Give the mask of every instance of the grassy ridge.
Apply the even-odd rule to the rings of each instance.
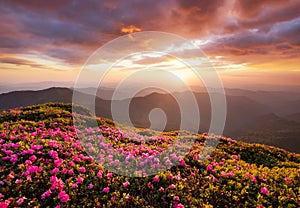
[[[0,120],[0,207],[165,207],[300,207],[300,156],[274,147],[256,144],[249,144],[222,137],[212,155],[201,159],[201,152],[205,143],[217,139],[205,134],[198,135],[190,152],[181,160],[171,168],[156,175],[139,178],[121,176],[104,169],[103,164],[117,161],[113,159],[103,158],[102,165],[97,163],[87,153],[77,138],[72,118],[72,106],[60,103],[50,103],[1,112]],[[141,143],[131,140],[130,127],[128,132],[120,132],[109,119],[97,118],[105,139],[118,151],[138,157],[153,155],[168,148],[176,138],[176,132],[169,132],[157,137],[153,141]],[[138,132],[133,132],[143,136],[153,133],[149,130],[142,130]],[[97,138],[91,138],[91,141],[96,142]]]

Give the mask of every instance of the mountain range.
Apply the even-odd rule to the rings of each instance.
[[[227,105],[227,117],[223,135],[243,141],[267,144],[280,147],[293,152],[300,152],[300,108],[300,93],[292,92],[283,92],[255,91],[236,89],[225,89]],[[125,89],[121,94],[123,99],[118,100],[114,100],[114,104],[121,109],[126,103],[130,103],[129,110],[130,120],[135,127],[149,128],[151,124],[148,116],[152,109],[159,108],[163,110],[167,118],[164,130],[167,131],[175,130],[180,128],[181,117],[179,106],[173,96],[181,97],[184,102],[187,92],[174,92],[170,94],[148,90],[143,92],[132,98],[128,98],[128,94]],[[58,102],[71,103],[74,89],[70,88],[55,87],[39,90],[16,91],[0,94],[0,110],[7,110],[13,108],[51,102]],[[111,100],[114,90],[110,88],[103,88],[98,90],[95,99],[95,112],[97,116],[112,119],[111,106],[112,102]],[[201,121],[200,126],[200,132],[206,132],[209,128],[211,117],[211,112],[210,101],[208,93],[204,91],[195,91],[194,94],[199,107],[200,117]],[[91,105],[87,102],[91,97],[92,88],[85,88],[80,90],[83,105]],[[118,119],[117,122],[129,125],[126,120]]]

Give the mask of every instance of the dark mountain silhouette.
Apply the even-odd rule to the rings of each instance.
[[[28,105],[42,104],[48,102],[63,102],[68,103],[72,102],[72,90],[71,90],[67,88],[54,87],[52,88],[51,88],[40,90],[15,91],[1,94],[0,97],[0,109],[3,110],[7,110],[12,108],[30,106]]]

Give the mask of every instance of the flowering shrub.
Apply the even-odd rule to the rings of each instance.
[[[71,110],[73,106],[66,104],[49,103],[1,112],[0,118],[0,207],[300,207],[300,156],[277,148],[258,144],[249,144],[235,141],[229,138],[220,137],[220,142],[212,155],[203,158],[202,153],[204,143],[215,138],[206,134],[198,135],[195,142],[187,155],[180,159],[175,154],[168,158],[164,158],[160,161],[150,160],[137,166],[149,168],[159,166],[160,162],[175,165],[169,169],[152,176],[137,178],[118,175],[104,168],[104,163],[118,163],[114,157],[101,158],[101,164],[97,164],[91,155],[101,155],[99,151],[93,147],[104,139],[109,142],[113,148],[125,157],[135,156],[143,158],[158,154],[169,147],[176,139],[176,132],[168,132],[158,136],[150,130],[143,129],[139,132],[135,132],[128,127],[128,131],[123,132],[115,128],[112,121],[98,117],[98,121],[103,138],[91,137],[84,145],[79,142],[73,123]],[[141,141],[144,136],[152,136],[152,141]],[[85,108],[81,111],[86,113]],[[92,132],[92,129],[85,129]]]

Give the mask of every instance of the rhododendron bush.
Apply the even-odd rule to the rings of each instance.
[[[236,207],[300,207],[300,156],[277,148],[258,144],[247,144],[223,137],[209,136],[205,134],[193,135],[193,145],[184,157],[176,154],[186,150],[191,138],[187,136],[176,148],[178,150],[158,159],[154,156],[166,150],[176,141],[178,132],[166,132],[156,136],[154,131],[143,129],[138,132],[129,127],[122,130],[115,127],[112,121],[102,118],[97,118],[102,136],[93,136],[94,128],[84,129],[92,135],[84,141],[79,141],[77,133],[73,123],[71,105],[50,103],[5,111],[0,114],[0,207]],[[138,168],[141,177],[131,177],[117,174],[113,171],[106,168],[108,163],[121,170],[127,167],[121,165],[126,161],[129,169]],[[217,138],[221,139],[218,145],[209,156],[202,153],[206,151],[210,151],[210,147],[204,146],[205,142]],[[154,168],[161,171],[153,175],[147,176],[145,171]],[[107,149],[113,149],[117,152],[119,157],[107,155]],[[141,160],[133,166],[131,162],[133,157]],[[143,140],[147,135],[151,135],[151,141]],[[162,168],[166,166],[171,166],[166,171]]]

